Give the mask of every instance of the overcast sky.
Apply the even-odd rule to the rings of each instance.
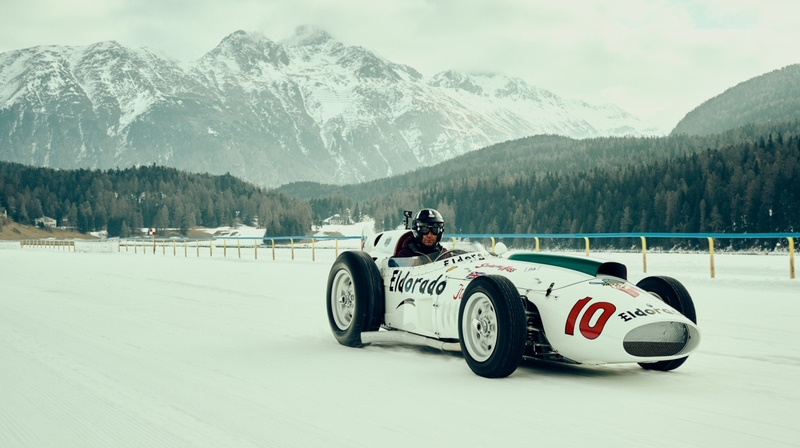
[[[276,42],[288,38],[299,25],[317,25],[345,44],[362,46],[389,60],[413,66],[427,77],[445,69],[492,71],[519,77],[536,86],[566,97],[578,98],[593,104],[612,103],[668,131],[691,109],[740,82],[800,61],[800,0],[332,0],[27,0],[0,0],[0,52],[42,45],[85,45],[111,39],[130,47],[145,47],[175,60],[192,61],[215,47],[225,36],[237,30],[258,31]]]

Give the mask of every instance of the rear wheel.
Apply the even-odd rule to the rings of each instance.
[[[684,286],[677,280],[673,278],[664,276],[652,276],[644,279],[637,283],[637,287],[641,288],[678,311],[694,323],[697,323],[695,310],[692,298]],[[638,363],[641,367],[648,370],[665,371],[669,371],[677,368],[685,362],[688,357],[678,358],[678,359],[654,362],[652,363]]]
[[[330,271],[327,286],[326,302],[329,321],[333,334],[339,343],[343,345],[356,347],[362,345],[361,333],[365,331],[376,331],[380,328],[384,312],[383,295],[380,274],[372,258],[365,252],[348,251],[343,253],[337,258]]]
[[[521,298],[513,283],[504,277],[496,276],[482,276],[472,281],[463,295],[459,310],[459,340],[467,363],[474,373],[480,376],[491,378],[506,377],[515,371],[523,357],[527,333],[525,311]]]

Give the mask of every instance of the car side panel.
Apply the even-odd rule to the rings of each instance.
[[[447,285],[439,263],[432,263],[426,265],[407,267],[389,267],[388,263],[381,271],[383,280],[385,300],[385,315],[384,322],[388,327],[403,330],[430,337],[437,337],[434,321],[434,306],[437,296],[441,294]]]

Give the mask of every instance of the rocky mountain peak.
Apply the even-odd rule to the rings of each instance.
[[[556,96],[512,77],[494,73],[441,72],[428,80],[413,68],[384,59],[361,46],[345,46],[317,27],[301,26],[290,39],[277,43],[257,32],[235,31],[187,69],[148,51],[128,48],[112,40],[83,47],[41,47],[0,54],[0,160],[60,168],[96,167],[102,169],[156,163],[188,171],[221,174],[227,172],[260,185],[271,187],[294,181],[312,180],[328,183],[352,183],[380,178],[436,163],[495,143],[537,134],[559,134],[575,138],[637,134],[644,126],[631,116]]]
[[[260,62],[267,62],[272,64],[285,65],[289,64],[289,59],[283,47],[260,33],[239,30],[225,37],[218,46],[206,54],[198,63],[209,60],[228,59],[236,62],[242,70],[247,71],[252,69]]]
[[[476,83],[469,74],[451,70],[449,70],[435,74],[429,83],[431,86],[445,88],[460,90],[470,93],[474,95],[485,96],[486,94],[481,86]]]

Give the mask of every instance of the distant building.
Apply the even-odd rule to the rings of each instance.
[[[349,224],[348,219],[342,217],[338,214],[334,214],[334,215],[330,217],[323,220],[323,224],[326,225],[344,225]]]
[[[74,230],[77,228],[76,227],[72,225],[67,216],[64,216],[61,220],[61,225],[59,228],[63,230]]]
[[[44,217],[37,218],[33,221],[35,221],[35,225],[38,226],[41,224],[45,226],[46,227],[56,227],[57,224],[55,219],[50,217],[42,216]]]

